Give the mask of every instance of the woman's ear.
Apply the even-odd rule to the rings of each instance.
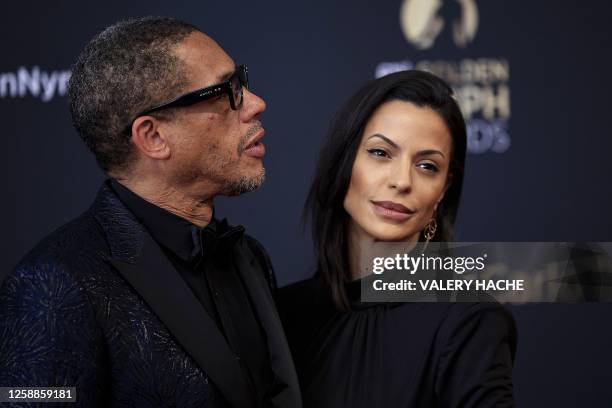
[[[453,174],[449,173],[445,186],[437,201],[434,207],[434,214],[435,214],[438,208],[438,206],[443,199],[446,193],[452,182],[452,175]]]

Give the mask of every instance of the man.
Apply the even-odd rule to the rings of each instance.
[[[6,278],[0,291],[0,386],[23,387],[76,386],[77,401],[81,406],[274,407],[300,407],[301,403],[295,372],[270,291],[276,286],[266,251],[240,227],[214,218],[213,201],[217,195],[237,195],[258,188],[264,180],[262,130],[258,117],[266,103],[248,89],[247,69],[238,66],[215,42],[192,25],[169,18],[145,18],[117,23],[96,36],[78,57],[69,86],[73,123],[108,177],[90,210],[44,239]]]

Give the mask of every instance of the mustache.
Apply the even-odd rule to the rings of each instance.
[[[263,128],[262,123],[259,121],[255,121],[253,125],[247,132],[240,140],[238,146],[238,153],[241,154],[245,149],[246,145],[251,138],[258,132]]]

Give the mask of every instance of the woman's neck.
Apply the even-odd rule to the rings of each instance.
[[[372,263],[374,255],[384,254],[387,256],[396,256],[388,252],[393,250],[392,242],[379,240],[368,233],[354,222],[350,222],[348,229],[348,243],[347,247],[350,278],[352,281],[357,280],[372,274]],[[402,242],[402,251],[405,253],[411,251],[416,245],[418,241],[418,233]]]

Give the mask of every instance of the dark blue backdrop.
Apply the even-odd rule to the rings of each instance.
[[[218,200],[218,214],[242,224],[270,250],[281,285],[306,277],[312,270],[311,246],[300,230],[299,217],[319,146],[333,112],[359,86],[373,77],[381,62],[416,64],[420,61],[442,61],[445,65],[484,58],[507,61],[511,77],[502,84],[509,89],[510,116],[503,122],[511,144],[505,152],[469,153],[463,199],[459,217],[459,239],[466,241],[612,241],[612,196],[610,185],[612,141],[609,128],[611,8],[604,0],[521,2],[505,0],[476,1],[479,16],[476,37],[463,49],[454,43],[449,26],[457,11],[440,11],[447,24],[431,49],[419,50],[405,39],[400,22],[401,0],[382,2],[360,0],[329,2],[231,2],[195,1],[182,4],[138,1],[91,3],[76,1],[4,3],[0,28],[0,119],[3,126],[2,169],[5,178],[3,223],[6,227],[0,269],[6,273],[41,238],[88,207],[104,176],[71,127],[66,98],[59,89],[48,102],[33,88],[11,88],[22,66],[30,76],[37,66],[41,76],[68,70],[85,43],[95,34],[118,19],[146,15],[170,15],[194,23],[218,41],[237,62],[248,64],[254,90],[265,99],[269,107],[262,117],[266,130],[268,180],[261,190],[236,198]],[[520,406],[609,406],[612,396],[609,363],[612,359],[611,305],[585,304],[581,305],[531,305],[512,308],[519,324],[519,349],[515,370],[516,394]]]

